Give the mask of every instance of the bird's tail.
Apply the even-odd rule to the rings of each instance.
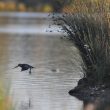
[[[32,66],[31,66],[31,68],[37,68]]]

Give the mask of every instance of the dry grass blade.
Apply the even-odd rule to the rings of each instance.
[[[69,39],[74,43],[79,50],[82,57],[83,61],[85,65],[86,74],[84,75],[90,80],[94,80],[91,82],[98,83],[110,83],[109,79],[110,77],[110,72],[109,74],[110,68],[110,42],[109,27],[107,21],[103,20],[103,18],[102,18],[97,15],[98,16],[93,15],[75,14],[69,14],[63,17],[57,18],[57,23],[61,25],[63,29],[68,35]]]

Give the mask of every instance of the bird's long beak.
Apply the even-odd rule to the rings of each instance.
[[[12,69],[14,69],[20,66],[17,66]]]

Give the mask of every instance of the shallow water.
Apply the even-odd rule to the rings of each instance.
[[[38,21],[40,20],[36,17],[37,18],[28,19],[28,17],[24,19],[25,18],[9,18],[7,17],[6,16],[4,20],[2,16],[0,19],[2,22],[0,28],[0,65],[1,79],[5,81],[6,85],[10,86],[10,96],[12,96],[12,99],[15,105],[16,110],[81,110],[81,105],[82,103],[73,97],[72,97],[68,95],[68,91],[74,87],[77,83],[77,81],[79,78],[81,74],[80,69],[80,58],[76,49],[70,41],[64,39],[60,39],[61,35],[53,33],[49,34],[45,34],[44,30],[46,30],[48,26],[48,21],[47,23],[45,19]],[[32,70],[32,74],[30,76],[28,72],[29,71],[21,72],[20,73],[20,68],[15,69],[11,69],[14,67],[19,63],[27,63],[32,65],[36,68]],[[35,33],[32,32],[33,28],[35,31],[35,27],[39,29],[39,26],[43,26],[40,28],[39,33],[35,32]],[[3,27],[9,29],[10,26],[11,31],[6,31],[8,30],[3,31]],[[12,32],[12,27],[14,27],[15,32]],[[21,27],[18,32],[18,24],[20,28]],[[24,27],[25,31],[22,31]]]

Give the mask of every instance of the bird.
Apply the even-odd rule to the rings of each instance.
[[[31,69],[36,68],[28,64],[19,64],[15,67],[13,68],[21,67],[21,71],[29,70],[29,74],[31,74]]]

